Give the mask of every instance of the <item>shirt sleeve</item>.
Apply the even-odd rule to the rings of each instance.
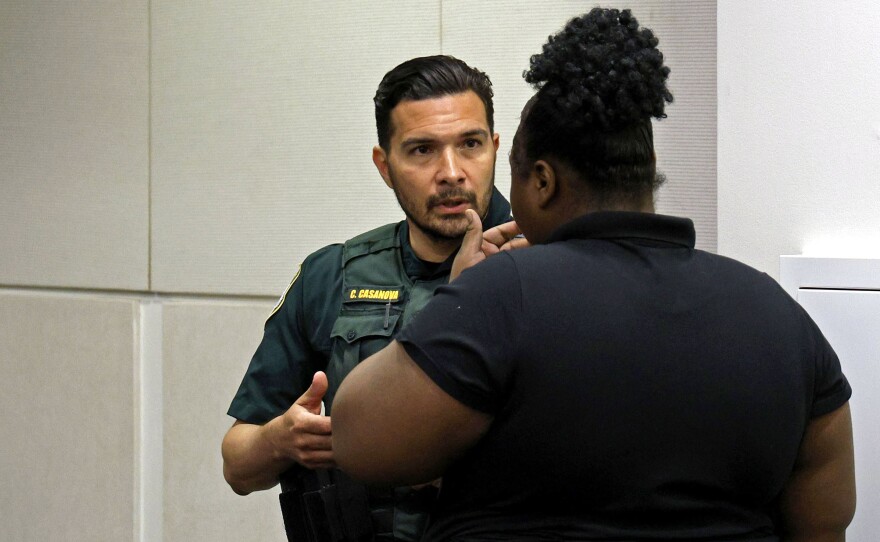
[[[412,359],[441,389],[460,402],[472,408],[491,414],[498,412],[506,401],[505,393],[509,386],[517,364],[518,342],[521,338],[522,300],[520,281],[514,261],[507,253],[501,253],[466,271],[452,283],[438,288],[433,298],[408,326],[401,331],[397,338]]]
[[[285,412],[308,387],[315,372],[326,369],[330,332],[334,307],[332,300],[339,302],[338,273],[327,271],[338,268],[341,251],[332,246],[308,257],[265,324],[263,337],[251,360],[238,390],[227,412],[232,417],[247,423],[262,424]]]
[[[815,379],[814,384],[814,399],[811,412],[811,416],[815,418],[831,412],[840,407],[849,400],[852,394],[852,389],[842,370],[839,358],[818,327],[809,316],[805,314],[811,329],[814,340]]]

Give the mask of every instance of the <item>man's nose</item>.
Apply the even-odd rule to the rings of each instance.
[[[440,167],[438,173],[438,182],[445,183],[452,183],[457,184],[465,181],[465,177],[464,171],[459,162],[460,158],[454,148],[445,148],[442,153]]]

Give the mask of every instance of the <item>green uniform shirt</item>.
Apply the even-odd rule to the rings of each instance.
[[[230,416],[247,423],[262,424],[285,412],[308,388],[315,372],[326,370],[332,347],[331,331],[342,307],[342,262],[343,244],[333,244],[314,252],[305,259],[287,291],[265,325],[263,338],[252,359],[245,375],[228,411]],[[410,246],[406,220],[397,225],[401,248],[401,258],[406,274],[413,280],[430,280],[449,274],[454,254],[447,261],[435,264],[419,260]],[[493,227],[510,220],[510,205],[494,188],[489,210],[483,228]]]

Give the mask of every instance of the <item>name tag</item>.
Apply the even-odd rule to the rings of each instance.
[[[346,291],[343,302],[366,302],[389,303],[396,303],[401,301],[404,293],[403,288],[386,288],[364,287],[349,287]]]

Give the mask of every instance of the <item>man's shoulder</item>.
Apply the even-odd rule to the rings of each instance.
[[[401,223],[391,223],[373,229],[358,235],[350,239],[344,243],[342,256],[343,262],[347,262],[353,258],[399,246],[398,235],[398,228]]]
[[[388,238],[392,238],[396,236],[400,222],[396,222],[383,225],[357,235],[347,240],[344,244],[349,246],[372,242]]]
[[[371,247],[379,243],[386,243],[390,245],[396,243],[399,222],[386,224],[354,236],[346,241],[325,246],[309,254],[302,263],[302,273],[325,277],[341,273],[344,259],[351,256],[351,252],[369,251]]]
[[[311,253],[303,260],[302,267],[303,272],[317,273],[322,274],[330,272],[341,267],[341,260],[343,249],[343,243],[334,243],[323,247]]]

